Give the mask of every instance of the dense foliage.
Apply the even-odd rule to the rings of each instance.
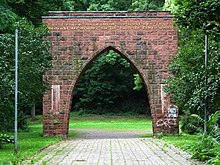
[[[218,0],[196,0],[198,1],[192,0],[175,0],[176,5],[177,9],[175,13],[176,20],[180,29],[185,28],[193,30],[200,29],[202,29],[205,33],[207,29],[209,31],[214,35],[219,35],[220,12],[220,1]]]
[[[98,1],[90,0],[75,0],[73,1],[69,1],[72,3],[73,7],[72,9],[78,11],[125,11],[144,10],[155,10],[162,9],[162,8],[164,4],[165,0],[102,0]]]
[[[174,58],[170,66],[170,70],[173,75],[168,82],[169,85],[168,90],[173,98],[175,98],[180,110],[182,123],[182,131],[189,133],[201,132],[201,135],[197,142],[189,146],[190,151],[193,153],[193,157],[202,160],[207,160],[207,164],[219,164],[220,162],[219,148],[220,144],[219,139],[219,131],[220,89],[220,21],[220,1],[218,0],[174,0],[175,7],[173,8],[173,12],[176,18],[176,21],[179,28],[179,51],[178,56]],[[205,57],[204,53],[205,47],[205,40],[204,42],[205,35],[208,35],[208,68],[205,67]],[[207,121],[204,120],[205,97],[208,101],[207,109],[209,117]],[[207,126],[207,131],[204,133],[203,126],[205,122]],[[206,87],[206,77],[209,80]]]
[[[42,95],[44,91],[46,86],[42,82],[42,76],[46,68],[50,67],[50,63],[51,57],[49,44],[46,40],[42,41],[43,36],[46,36],[47,32],[46,27],[36,28],[30,23],[23,19],[18,22],[19,40],[19,52],[18,50],[19,57],[18,61],[19,69],[19,82],[18,80],[19,88],[19,116],[19,125],[22,129],[24,125],[24,114],[30,114],[30,110],[32,106],[38,105],[41,101]],[[15,66],[14,68],[15,59],[14,61],[15,47],[15,38],[14,34],[7,34],[0,34],[0,50],[1,54],[0,59],[0,73],[1,71],[0,80],[0,90],[5,92],[1,92],[0,97],[0,120],[2,121],[0,125],[0,130],[13,130],[14,95],[15,73],[14,74]]]
[[[149,113],[149,108],[146,91],[143,89],[137,92],[133,90],[134,85],[134,81],[133,76],[135,71],[127,61],[114,51],[110,51],[104,53],[94,61],[91,67],[83,74],[78,83],[74,92],[75,96],[73,102],[75,103],[74,110],[85,112],[100,114],[107,113],[122,113],[126,112],[135,113]]]
[[[14,138],[13,137],[6,134],[0,134],[0,149],[3,148],[4,145],[9,143],[13,143],[14,142]]]
[[[30,21],[35,25],[39,26],[42,23],[41,16],[46,15],[47,15],[48,11],[56,11],[69,10],[68,3],[65,2],[67,1],[61,0],[46,0],[48,1],[40,0],[8,0],[8,5],[18,16],[27,18]]]
[[[48,33],[46,27],[42,26],[37,27],[32,24],[27,18],[23,18],[19,17],[15,10],[8,5],[13,2],[16,3],[21,3],[16,1],[9,1],[4,0],[0,5],[0,15],[3,17],[0,17],[0,61],[0,90],[2,91],[0,95],[0,131],[8,131],[13,130],[14,116],[14,102],[15,70],[15,27],[19,28],[18,29],[18,34],[19,38],[18,45],[19,62],[18,60],[19,70],[19,78],[18,82],[19,86],[18,123],[19,129],[27,129],[27,115],[30,115],[30,109],[35,106],[40,107],[41,105],[41,99],[44,91],[46,87],[42,82],[42,76],[46,69],[51,66],[51,60],[50,45],[46,38]]]
[[[210,114],[220,109],[219,101],[220,97],[220,67],[219,63],[220,59],[220,53],[219,55],[220,48],[219,46],[220,42],[213,40],[212,36],[209,36],[209,59],[208,68],[209,69],[205,70],[204,61],[204,35],[197,35],[202,34],[201,30],[191,31],[187,30],[183,30],[179,35],[180,39],[179,41],[180,45],[179,50],[179,55],[173,59],[173,63],[169,66],[171,71],[175,77],[172,77],[169,82],[169,88],[172,95],[176,100],[179,107],[183,115],[182,117],[183,121],[183,130],[194,133],[193,129],[189,128],[190,121],[191,119],[190,114],[194,113],[202,115],[204,114],[204,98],[206,94],[206,89],[207,87],[208,106],[208,110],[209,114]],[[208,87],[205,86],[205,76],[208,75]]]
[[[193,158],[195,158],[201,160],[208,160],[207,163],[208,164],[219,164],[220,162],[220,152],[219,154],[220,146],[220,128],[217,122],[220,116],[220,111],[216,111],[215,113],[210,115],[207,121],[206,121],[196,114],[192,114],[192,117],[196,119],[198,122],[202,123],[206,123],[207,127],[207,130],[204,134],[200,127],[192,126],[197,129],[202,133],[198,138],[197,142],[194,143],[187,147],[193,154]]]
[[[209,136],[206,134],[204,135],[200,135],[196,141],[188,146],[187,149],[192,152],[193,155],[192,158],[201,160],[202,161],[206,161],[206,164],[209,165],[216,165],[220,164],[220,152],[219,154],[220,146],[220,142],[216,140],[216,139],[211,136]]]
[[[184,131],[194,133],[192,132],[196,131],[190,128],[190,124],[195,124],[196,120],[195,122],[191,117],[191,113],[196,113],[203,117],[204,111],[204,99],[207,94],[208,101],[208,114],[211,114],[220,109],[219,99],[220,99],[220,51],[220,40],[219,36],[220,32],[219,23],[219,10],[220,2],[215,0],[203,1],[205,0],[193,1],[183,1],[175,0],[177,8],[175,9],[174,13],[176,17],[179,29],[179,52],[178,56],[174,58],[170,68],[171,72],[175,76],[170,78],[169,85],[169,90],[171,94],[176,100],[182,114],[183,127],[182,128]],[[209,68],[205,69],[204,58],[204,38],[205,34],[208,34],[209,42],[208,51],[208,67]],[[208,87],[205,86],[205,76],[209,77],[208,78]],[[197,18],[193,19],[196,14]],[[206,13],[206,17],[202,15]],[[212,17],[213,14],[216,17]],[[206,93],[206,88],[208,92]],[[204,25],[211,25],[207,26]]]

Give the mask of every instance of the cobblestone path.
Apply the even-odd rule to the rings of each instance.
[[[179,165],[202,164],[201,163],[190,160],[190,155],[175,147],[171,145],[168,145],[161,140],[153,138],[124,138],[106,139],[108,138],[93,139],[80,139],[63,141],[47,148],[37,155],[38,159],[35,159],[35,165],[40,165],[44,164],[49,165],[109,165]]]

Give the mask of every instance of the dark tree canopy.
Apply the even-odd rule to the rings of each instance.
[[[19,0],[21,1],[16,0],[8,1],[8,4],[16,14],[21,17],[25,17],[35,25],[39,25],[42,23],[41,18],[41,16],[46,15],[47,15],[48,11],[57,11],[68,10],[68,8],[69,7],[65,6],[65,1],[61,0],[46,0],[48,1],[40,0]]]
[[[99,114],[108,113],[135,113],[144,114],[149,113],[149,105],[146,91],[143,87],[140,91],[133,91],[134,83],[134,75],[136,72],[132,66],[122,57],[114,51],[109,51],[104,53],[99,57],[95,60],[88,70],[83,74],[78,83],[74,92],[74,106],[73,110]]]

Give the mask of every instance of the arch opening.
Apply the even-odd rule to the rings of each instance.
[[[81,116],[87,116],[102,115],[107,116],[111,118],[115,116],[126,116],[133,117],[135,116],[142,119],[148,119],[148,123],[146,125],[146,129],[151,129],[151,130],[145,130],[148,132],[152,132],[152,129],[151,114],[147,90],[146,89],[146,85],[139,71],[135,66],[128,58],[125,54],[118,50],[113,47],[107,47],[101,51],[89,61],[87,65],[83,68],[81,73],[80,73],[74,86],[73,87],[71,104],[72,103],[70,110],[74,119],[75,116],[75,125],[70,125],[70,129],[80,127],[77,123],[77,119]],[[134,75],[136,78],[136,86],[138,82],[139,88],[135,88]]]

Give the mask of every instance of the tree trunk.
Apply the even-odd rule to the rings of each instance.
[[[35,104],[34,104],[31,109],[31,116],[32,120],[35,120],[35,116],[36,118],[35,113]]]

